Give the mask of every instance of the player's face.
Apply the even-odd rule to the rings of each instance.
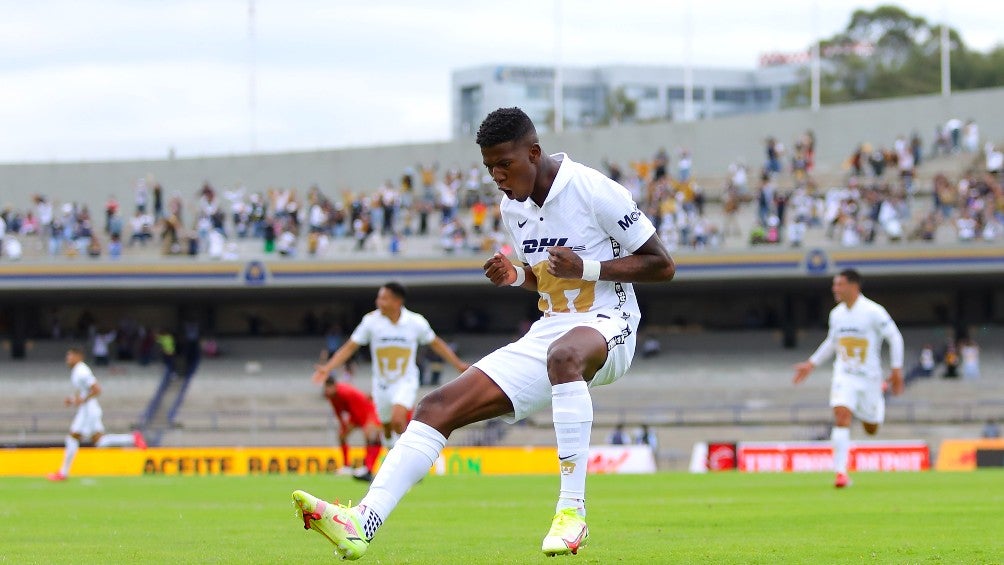
[[[535,188],[541,152],[540,145],[529,139],[524,139],[481,148],[484,164],[496,185],[508,198],[522,202],[531,196]]]
[[[833,278],[832,293],[836,302],[845,302],[857,296],[857,286],[850,282],[844,276],[838,275]]]
[[[67,351],[65,358],[65,362],[67,366],[72,368],[76,363],[80,361],[80,356],[73,351]]]
[[[375,303],[377,308],[383,315],[388,316],[398,313],[402,305],[401,299],[391,291],[385,287],[381,287],[378,292]]]

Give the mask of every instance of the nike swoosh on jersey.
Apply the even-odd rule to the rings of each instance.
[[[517,221],[517,224],[519,228],[521,228],[526,224],[528,220],[525,219],[521,222]]]

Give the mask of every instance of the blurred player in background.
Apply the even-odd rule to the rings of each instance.
[[[481,359],[456,379],[425,395],[416,410],[414,420],[385,459],[367,494],[355,508],[328,503],[300,490],[292,494],[306,528],[315,529],[332,542],[341,556],[356,560],[367,550],[370,540],[407,491],[427,474],[453,431],[468,424],[504,416],[513,423],[547,406],[552,409],[556,438],[560,489],[554,518],[541,546],[544,555],[574,554],[586,543],[585,486],[593,413],[589,387],[611,383],[627,372],[634,354],[640,312],[631,282],[666,282],[675,274],[675,264],[659,239],[651,222],[640,212],[627,190],[597,171],[574,162],[565,154],[544,154],[531,119],[517,107],[492,111],[481,125],[477,137],[485,166],[505,198],[501,204],[502,220],[511,240],[517,243],[518,266],[499,252],[484,264],[485,275],[496,287],[515,286],[537,293],[541,316],[524,336]]]
[[[836,354],[830,396],[830,405],[833,409],[834,424],[831,435],[837,489],[851,484],[847,471],[850,446],[850,426],[855,415],[862,422],[865,433],[874,435],[884,420],[885,405],[882,374],[881,351],[883,339],[889,343],[891,369],[889,379],[892,394],[901,394],[904,384],[902,370],[904,354],[904,341],[899,329],[884,308],[861,293],[861,276],[855,269],[846,269],[833,278],[832,290],[837,306],[830,311],[828,335],[809,359],[795,366],[794,384],[805,381],[814,368]]]
[[[101,387],[89,366],[83,361],[84,357],[83,349],[76,347],[70,347],[65,358],[67,366],[71,369],[71,383],[74,389],[74,394],[64,399],[64,405],[78,408],[70,429],[70,435],[66,437],[63,463],[59,471],[48,475],[49,480],[62,481],[68,478],[73,461],[80,446],[81,439],[86,438],[97,447],[138,447],[144,450],[147,446],[145,440],[138,430],[130,434],[105,434],[102,418],[102,410],[97,400],[101,392]]]
[[[446,342],[437,336],[425,318],[405,307],[406,289],[399,283],[389,282],[378,289],[375,310],[365,315],[350,337],[326,363],[317,365],[313,377],[314,383],[324,382],[332,370],[348,362],[362,346],[369,345],[372,362],[372,395],[379,419],[383,424],[385,438],[391,448],[399,434],[404,432],[415,404],[419,383],[419,374],[415,356],[419,346],[427,345],[455,368],[461,374],[469,365],[458,358]]]
[[[362,431],[366,444],[366,450],[363,467],[352,473],[356,479],[372,481],[374,468],[382,446],[381,440],[382,428],[375,406],[371,398],[358,389],[347,383],[337,381],[331,375],[324,382],[324,392],[339,423],[339,440],[345,466],[351,465],[348,440],[349,434],[357,429]]]

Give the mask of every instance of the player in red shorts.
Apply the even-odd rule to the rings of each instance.
[[[324,393],[330,403],[335,415],[339,422],[339,439],[345,465],[349,464],[349,447],[347,439],[350,433],[356,429],[361,429],[366,441],[366,451],[363,469],[352,475],[359,480],[372,481],[374,468],[382,446],[381,440],[382,426],[377,414],[372,398],[348,383],[338,382],[332,377],[328,377],[324,384]]]

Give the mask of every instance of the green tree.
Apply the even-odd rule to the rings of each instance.
[[[897,6],[886,5],[870,10],[855,10],[843,32],[820,42],[823,69],[820,82],[820,101],[824,104],[935,93],[941,89],[940,37],[941,25],[928,23],[924,18],[912,15]],[[999,47],[985,55],[968,49],[957,31],[949,28],[949,42],[951,49],[951,85],[953,90],[1004,86],[1004,47]],[[803,69],[800,84],[786,92],[785,106],[805,106],[810,95],[809,70]]]
[[[605,115],[600,125],[608,125],[633,121],[637,113],[637,102],[626,94],[625,88],[621,87],[608,94],[605,100]]]

